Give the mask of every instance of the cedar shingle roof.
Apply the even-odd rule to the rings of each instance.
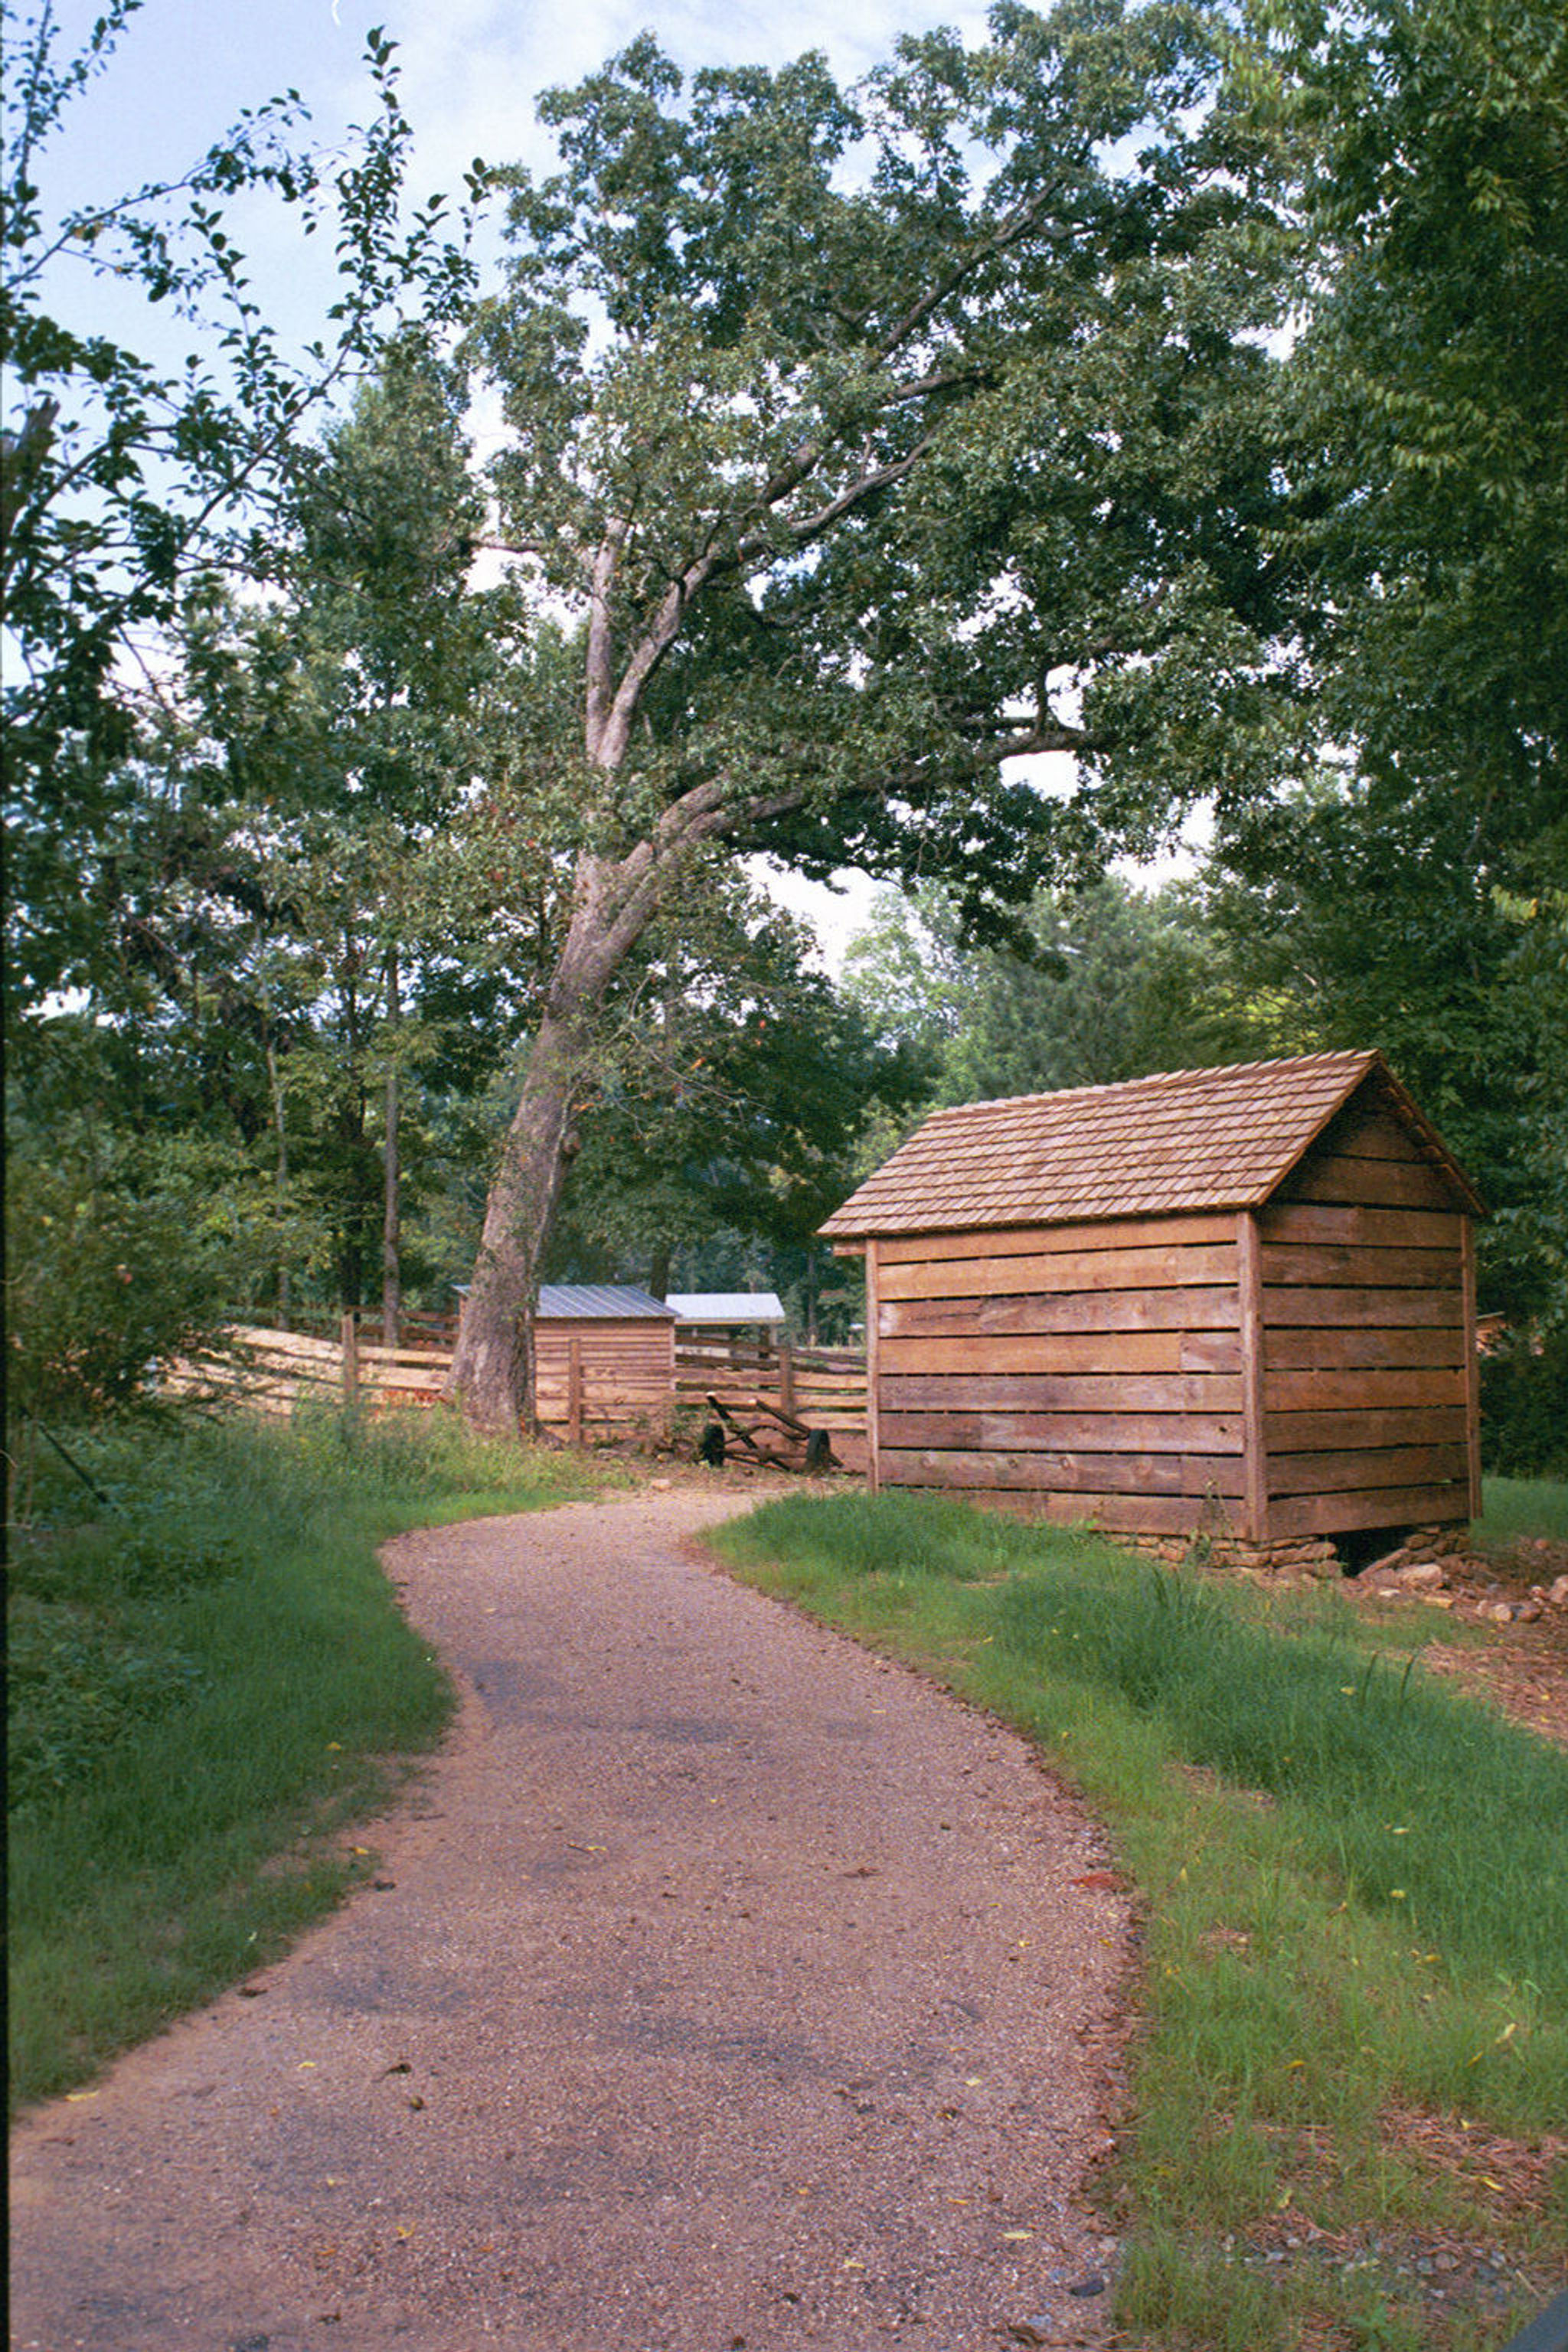
[[[1163,1074],[1128,1082],[976,1104],[937,1111],[820,1229],[830,1237],[944,1231],[1254,1207],[1269,1198],[1348,1097],[1375,1073],[1383,1100],[1456,1186],[1456,1205],[1479,1206],[1462,1173],[1377,1053],[1363,1050]]]

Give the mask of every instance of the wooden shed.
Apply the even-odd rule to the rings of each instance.
[[[571,1436],[668,1428],[675,1401],[674,1311],[643,1289],[626,1286],[547,1285],[541,1287],[534,1328],[536,1412],[542,1423]]]
[[[1356,1051],[1157,1076],[1128,1083],[939,1110],[823,1227],[838,1249],[866,1254],[872,1485],[974,1490],[1037,1512],[1154,1539],[1209,1532],[1261,1550],[1366,1530],[1458,1524],[1479,1508],[1472,1220],[1483,1204],[1435,1130],[1376,1053]]]

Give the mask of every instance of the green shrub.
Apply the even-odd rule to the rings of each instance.
[[[7,1159],[5,1193],[6,1384],[12,1411],[65,1422],[144,1410],[156,1400],[151,1373],[160,1361],[222,1351],[226,1301],[244,1294],[270,1233],[267,1197],[242,1157],[192,1139],[123,1133],[83,1111],[36,1133],[18,1126]]]
[[[1481,1433],[1484,1464],[1489,1475],[1517,1476],[1568,1476],[1568,1319],[1538,1330],[1510,1331],[1480,1359]]]

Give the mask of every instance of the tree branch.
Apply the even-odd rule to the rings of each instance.
[[[629,526],[627,520],[616,517],[610,521],[594,554],[590,581],[590,612],[586,656],[585,751],[590,761],[598,761],[606,719],[614,698],[611,600],[615,579]]]
[[[918,465],[938,436],[934,427],[921,437],[905,457],[863,474],[816,513],[790,525],[791,535],[798,545],[805,546],[875,492],[904,479]],[[742,543],[742,552],[748,542]]]

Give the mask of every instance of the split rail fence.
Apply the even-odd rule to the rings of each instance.
[[[361,1402],[373,1406],[426,1407],[439,1402],[452,1358],[450,1329],[432,1320],[429,1339],[414,1328],[407,1345],[390,1349],[368,1339],[358,1319],[345,1315],[335,1336],[245,1325],[230,1328],[234,1356],[209,1366],[175,1368],[163,1381],[168,1393],[222,1392],[267,1413],[287,1416],[302,1402]],[[860,1468],[866,1461],[867,1362],[862,1351],[677,1337],[673,1406],[683,1421],[700,1417],[710,1395],[741,1413],[760,1400],[828,1434],[841,1462]],[[584,1436],[645,1433],[648,1424],[647,1398],[599,1380],[584,1347],[574,1341],[564,1379],[542,1384],[540,1402],[546,1423],[578,1443]]]
[[[226,1336],[234,1353],[209,1364],[175,1366],[163,1380],[164,1392],[175,1394],[216,1393],[233,1397],[260,1412],[286,1417],[301,1402],[367,1400],[404,1406],[428,1406],[438,1402],[453,1355],[450,1347],[413,1346],[390,1349],[366,1341],[353,1317],[344,1317],[336,1337],[247,1325],[231,1326]]]

